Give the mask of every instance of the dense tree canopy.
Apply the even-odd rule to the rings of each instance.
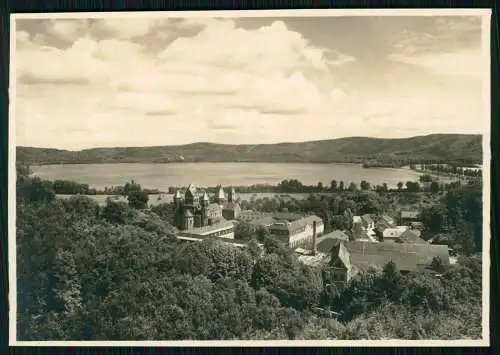
[[[445,267],[436,260],[429,272],[405,275],[398,273],[396,265],[388,265],[382,270],[372,270],[360,274],[343,289],[335,286],[327,267],[315,268],[302,264],[291,250],[274,239],[265,228],[252,229],[243,224],[238,234],[249,238],[248,248],[242,249],[210,239],[200,243],[182,243],[175,238],[176,229],[169,223],[170,214],[168,204],[153,210],[132,208],[128,203],[109,200],[103,208],[87,196],[74,196],[66,200],[56,199],[52,183],[18,173],[17,189],[18,335],[19,340],[80,340],[281,339],[349,339],[402,338],[413,339],[481,337],[481,266],[478,260],[468,257],[460,258],[457,264]],[[385,208],[387,201],[371,190],[344,191],[329,198],[289,202],[300,211],[314,211],[336,224],[349,223],[353,208],[359,213],[375,213]],[[442,220],[429,212],[428,228],[453,233],[449,227],[466,220],[472,233],[479,232],[475,223],[479,215],[475,187],[468,191],[456,191],[442,200]],[[339,319],[332,318],[330,311],[340,314]],[[254,238],[263,243],[263,251],[259,248]]]

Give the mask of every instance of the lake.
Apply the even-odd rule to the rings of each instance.
[[[366,180],[372,185],[387,183],[389,187],[396,187],[398,182],[417,181],[420,173],[407,169],[377,168],[370,168],[366,169],[357,164],[325,164],[303,163],[179,163],[157,164],[119,163],[121,164],[66,164],[35,166],[30,166],[35,175],[47,180],[64,179],[86,184],[97,189],[124,184],[128,181],[133,180],[144,188],[156,188],[162,191],[167,191],[170,186],[184,187],[192,183],[197,186],[204,187],[212,187],[220,184],[224,186],[247,186],[255,184],[276,184],[285,179],[296,179],[307,185],[315,185],[320,181],[326,186],[330,185],[331,180],[344,181],[346,188],[351,180],[359,185],[362,180]]]

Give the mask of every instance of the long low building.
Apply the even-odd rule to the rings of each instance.
[[[345,283],[361,271],[365,271],[371,268],[380,269],[390,262],[393,261],[397,269],[403,272],[422,271],[428,270],[434,258],[439,258],[445,266],[450,263],[449,251],[446,245],[391,243],[384,242],[378,243],[338,240],[340,239],[326,239],[317,244],[317,250],[319,254],[325,256],[316,264],[321,265],[328,265],[330,272],[333,272],[333,278],[338,283]]]
[[[217,238],[234,239],[234,222],[222,220],[214,224],[207,226],[195,228],[191,228],[187,230],[184,230],[179,233],[179,236],[197,238],[195,237],[212,238]]]

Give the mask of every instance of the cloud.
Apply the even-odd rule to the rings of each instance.
[[[58,19],[56,20],[49,20],[45,22],[47,34],[49,34],[55,37],[60,40],[68,42],[72,42],[82,36],[86,34],[88,28],[88,24],[86,20],[76,19]]]
[[[150,18],[109,18],[105,19],[100,19],[94,22],[91,27],[91,31],[99,36],[100,35],[110,36],[114,38],[129,39],[146,35],[158,24],[159,20]]]
[[[17,32],[17,63],[18,85],[16,107],[18,144],[75,148],[106,146],[182,144],[191,141],[211,141],[229,143],[248,143],[321,139],[346,135],[395,135],[435,129],[457,130],[448,123],[451,118],[466,128],[475,126],[469,120],[477,109],[476,96],[462,93],[460,88],[449,85],[450,90],[443,90],[430,84],[409,91],[401,85],[386,86],[373,80],[387,74],[394,82],[412,82],[411,74],[404,71],[398,79],[393,69],[384,71],[368,61],[363,62],[337,51],[333,42],[329,48],[317,46],[298,32],[292,31],[284,20],[271,21],[259,27],[242,27],[233,19],[144,19],[140,18],[57,24],[51,22],[50,30],[43,42],[35,40],[34,33]],[[408,51],[392,59],[421,66],[434,73],[460,79],[466,76],[463,69],[475,57],[473,52],[454,53],[455,57],[416,54]],[[69,41],[67,46],[54,46],[50,36],[60,36],[65,26],[71,29],[64,40]],[[377,87],[377,96],[367,90],[368,86]],[[351,80],[347,89],[343,77]],[[454,66],[444,63],[456,59]],[[159,33],[163,33],[165,38],[158,40]],[[470,71],[467,77],[477,75]]]
[[[484,60],[481,49],[475,50],[464,50],[453,52],[423,54],[411,57],[402,55],[391,55],[389,58],[393,60],[405,63],[412,64],[425,68],[436,74],[442,75],[446,75],[455,77],[460,76],[481,80],[482,74],[484,70]]]

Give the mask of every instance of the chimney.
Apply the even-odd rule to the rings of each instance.
[[[314,221],[313,224],[313,237],[312,235],[313,243],[312,254],[315,255],[316,255],[316,247],[317,249],[316,242],[316,221]]]

